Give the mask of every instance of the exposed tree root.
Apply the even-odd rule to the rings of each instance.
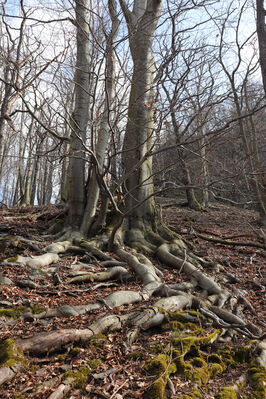
[[[207,241],[219,243],[226,245],[241,246],[245,246],[259,248],[266,249],[266,245],[258,243],[246,241],[231,241],[226,239],[222,239],[206,236],[198,233],[195,235],[200,238]]]
[[[212,277],[207,276],[201,265],[201,259],[189,253],[185,244],[176,237],[171,242],[167,241],[159,234],[149,231],[144,241],[140,230],[136,229],[129,234],[118,232],[119,238],[114,246],[115,255],[121,260],[115,259],[103,252],[107,244],[108,236],[100,237],[90,241],[81,240],[74,234],[75,248],[79,247],[86,250],[88,254],[102,262],[102,266],[110,266],[108,270],[82,272],[75,276],[71,276],[66,280],[67,284],[76,284],[93,281],[99,281],[118,280],[123,283],[132,278],[133,271],[142,286],[139,291],[127,290],[118,290],[94,303],[77,306],[64,305],[54,309],[48,309],[38,314],[33,314],[29,312],[22,313],[21,317],[28,322],[38,319],[47,319],[55,317],[76,317],[87,312],[106,308],[115,312],[115,308],[124,305],[146,302],[154,295],[162,297],[152,306],[123,315],[112,314],[102,317],[85,329],[61,329],[37,334],[30,338],[24,339],[16,339],[14,345],[26,354],[34,355],[45,354],[60,350],[70,344],[87,343],[100,333],[122,329],[126,331],[125,342],[126,347],[130,347],[141,331],[159,326],[168,321],[170,313],[194,308],[196,316],[190,316],[197,323],[197,311],[208,320],[212,320],[219,329],[213,339],[215,340],[224,335],[228,329],[232,329],[245,336],[260,341],[265,338],[265,334],[239,317],[222,308],[230,297],[230,293],[219,286]],[[54,243],[44,248],[47,252],[41,256],[8,258],[4,263],[9,264],[16,263],[34,268],[47,266],[53,262],[58,262],[59,254],[67,251],[73,247],[71,240]],[[135,250],[124,249],[121,245],[125,236],[130,237],[130,242],[135,244],[138,251],[148,249],[148,253],[155,252],[161,263],[161,267],[167,266],[179,270],[179,274],[183,273],[189,278],[191,282],[178,283],[168,286],[163,281],[163,271],[154,266],[148,258]],[[0,370],[0,384],[15,376],[24,365],[21,361],[10,367],[2,363]],[[49,398],[54,399],[61,398],[69,389],[69,384],[62,383]],[[264,368],[266,361],[266,349],[263,342],[258,346],[257,353],[258,361]],[[170,374],[165,371],[165,378],[161,376],[157,381],[165,381],[160,387],[163,393],[168,379],[171,386]],[[169,238],[168,232],[164,231],[164,237]],[[130,266],[130,273],[124,266]],[[192,294],[197,287],[197,295]]]

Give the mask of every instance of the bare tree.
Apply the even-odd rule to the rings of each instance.
[[[256,0],[256,4],[257,24],[257,33],[259,45],[259,49],[260,61],[262,76],[265,93],[266,93],[266,28],[265,21],[266,11],[264,5],[264,0]]]

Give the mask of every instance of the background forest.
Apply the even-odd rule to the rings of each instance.
[[[157,195],[186,195],[190,207],[206,207],[211,199],[256,209],[265,217],[265,120],[264,95],[259,64],[254,5],[251,1],[196,2],[186,1],[165,1],[153,43],[155,61],[154,104],[143,104],[153,109],[155,139],[152,150],[154,155],[153,176]],[[76,56],[75,23],[75,8],[72,2],[10,1],[1,4],[1,96],[0,139],[1,161],[0,167],[1,203],[8,206],[68,202],[69,155],[73,156],[69,144],[73,123]],[[87,20],[87,72],[88,120],[82,153],[85,164],[85,177],[87,188],[91,187],[93,157],[103,136],[107,136],[99,179],[104,178],[113,193],[123,191],[123,168],[121,159],[133,65],[128,45],[128,34],[121,10],[115,2],[100,2],[88,1]]]

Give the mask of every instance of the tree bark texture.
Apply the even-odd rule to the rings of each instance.
[[[257,33],[259,45],[259,51],[261,70],[262,74],[263,84],[265,92],[266,94],[266,35],[265,18],[266,12],[264,6],[264,0],[256,0],[257,16]]]
[[[85,194],[84,193],[85,172],[84,157],[84,144],[86,140],[86,132],[88,120],[89,88],[89,54],[89,27],[87,21],[86,10],[88,6],[88,0],[76,0],[76,17],[77,41],[77,56],[75,78],[75,106],[72,118],[72,126],[70,150],[71,154],[70,163],[70,184],[69,201],[70,205],[69,210],[69,222],[73,229],[79,229],[84,209]]]

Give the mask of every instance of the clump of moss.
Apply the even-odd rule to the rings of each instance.
[[[236,392],[234,388],[230,387],[223,387],[216,397],[218,399],[238,399],[237,393]]]
[[[253,361],[249,370],[248,374],[254,389],[254,399],[264,399],[266,396],[266,369],[255,361]]]
[[[175,363],[171,363],[168,356],[164,354],[160,354],[154,359],[149,359],[145,366],[145,370],[150,374],[160,376],[152,385],[149,392],[149,399],[165,399],[165,388],[167,381],[167,376],[177,371]]]
[[[63,375],[63,380],[69,379],[72,386],[77,389],[84,389],[86,385],[88,380],[88,376],[91,371],[90,367],[87,367],[83,366],[77,371],[66,371]]]
[[[213,353],[209,355],[208,354],[207,361],[210,363],[216,363],[220,364],[222,363],[222,359],[221,358],[218,354]]]
[[[165,388],[167,380],[167,378],[163,377],[160,378],[154,382],[149,391],[149,398],[152,399],[166,399],[165,392]]]
[[[18,260],[18,255],[16,256],[14,256],[7,259],[7,262],[12,263],[16,263]]]
[[[139,351],[135,352],[133,352],[129,354],[126,355],[126,358],[130,360],[139,360],[144,359],[144,355],[143,352]]]
[[[102,362],[100,359],[94,359],[88,362],[89,366],[91,369],[92,370],[96,369]]]
[[[149,348],[149,352],[153,354],[158,354],[162,352],[163,350],[163,349],[162,345],[158,343],[159,344],[154,345]]]
[[[164,354],[160,354],[154,359],[149,359],[146,364],[145,366],[145,370],[150,374],[155,375],[159,375],[165,372],[166,368],[167,368],[168,356]]]
[[[234,364],[236,363],[233,356],[233,353],[230,347],[225,347],[223,348],[218,350],[218,354],[221,358],[223,362],[231,366],[231,367],[236,365]]]
[[[48,310],[48,308],[46,307],[41,307],[37,305],[31,304],[31,306],[30,307],[33,314],[39,314],[44,312]]]
[[[196,388],[191,391],[191,395],[182,395],[181,394],[180,399],[202,399],[202,395],[200,391]]]
[[[13,367],[16,363],[20,363],[24,365],[24,366],[28,365],[23,355],[23,353],[20,347],[16,345],[16,344],[13,340],[9,338],[2,342],[0,346],[0,363],[1,367]]]
[[[20,307],[8,308],[1,308],[0,311],[0,317],[3,316],[16,319],[20,317],[22,313],[26,311],[27,309],[27,308],[23,306],[18,306]]]
[[[189,322],[194,322],[200,318],[200,319],[204,319],[205,317],[199,312],[192,310],[185,310],[187,311],[174,312],[168,315],[169,320],[172,321],[186,322],[191,321]]]
[[[251,347],[245,346],[241,346],[235,351],[234,356],[235,361],[239,362],[240,363],[248,363],[250,362],[252,358],[252,354]]]

